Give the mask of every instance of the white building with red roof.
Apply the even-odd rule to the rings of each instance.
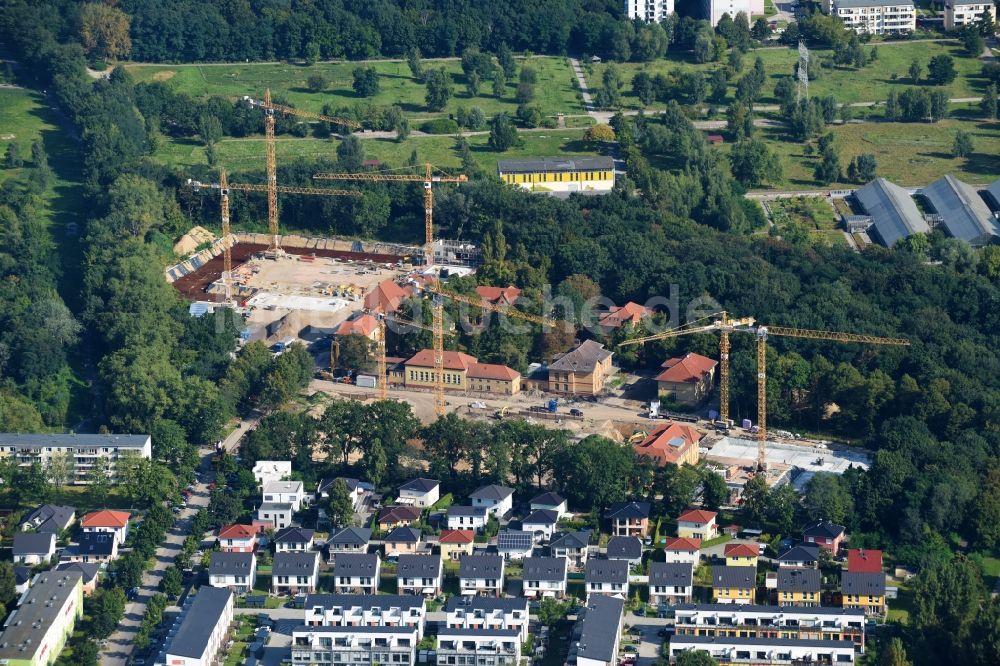
[[[718,528],[716,522],[717,514],[711,511],[696,509],[690,509],[678,515],[678,536],[706,540],[710,540],[718,536]]]
[[[218,539],[220,547],[223,552],[254,552],[257,546],[258,528],[251,525],[235,524],[221,528],[219,532]]]
[[[718,363],[714,360],[697,354],[689,353],[682,357],[670,358],[661,365],[665,369],[656,378],[658,389],[660,395],[682,405],[697,405],[711,393],[714,381],[715,370]]]
[[[663,547],[665,556],[665,561],[669,563],[686,563],[693,564],[698,562],[700,556],[701,538],[675,537],[669,537],[665,539]]]
[[[126,511],[109,510],[105,509],[89,513],[82,518],[81,525],[84,532],[103,532],[112,534],[119,545],[123,544],[127,535],[130,513]]]
[[[661,467],[668,464],[681,465],[696,465],[699,459],[698,444],[702,436],[700,432],[688,425],[672,422],[668,422],[658,426],[642,441],[633,445],[636,455],[651,458]]]

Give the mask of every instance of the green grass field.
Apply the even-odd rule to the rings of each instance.
[[[220,95],[229,97],[262,96],[265,88],[270,88],[272,95],[283,98],[296,107],[319,113],[327,103],[333,107],[352,106],[369,100],[378,105],[387,106],[397,104],[411,117],[417,119],[452,114],[462,105],[468,109],[477,106],[490,116],[502,111],[513,114],[517,107],[514,97],[516,81],[508,82],[507,92],[501,100],[493,96],[490,81],[483,81],[478,97],[469,97],[460,62],[456,60],[426,61],[425,68],[444,67],[454,83],[454,95],[443,112],[435,113],[427,111],[425,99],[426,87],[413,78],[406,62],[378,61],[367,63],[319,63],[313,66],[253,63],[242,64],[156,65],[131,64],[126,67],[138,81],[166,81],[178,91],[194,96]],[[573,74],[567,58],[536,56],[527,61],[538,75],[535,101],[545,115],[583,111],[572,86]],[[373,66],[380,73],[380,93],[372,98],[359,97],[352,88],[352,71],[359,66]],[[322,74],[329,82],[329,88],[323,93],[312,93],[305,83],[312,74]]]
[[[837,219],[833,208],[828,199],[815,197],[797,197],[793,199],[781,199],[768,202],[774,224],[780,234],[784,236],[788,235],[790,227],[794,227],[796,231],[806,234],[813,245],[842,245],[847,243],[843,233],[837,229]]]
[[[912,84],[907,73],[912,59],[917,59],[924,68],[925,78],[927,64],[934,55],[947,54],[953,57],[958,75],[954,82],[944,88],[951,98],[980,96],[987,82],[980,75],[982,63],[978,59],[966,57],[958,42],[939,41],[918,43],[896,42],[877,44],[878,60],[861,69],[842,67],[822,69],[819,77],[810,82],[810,96],[834,95],[839,102],[848,103],[871,101],[883,101],[893,89],[899,91]],[[701,71],[708,75],[714,70],[724,66],[724,62],[696,64],[686,52],[648,63],[615,63],[624,78],[623,103],[627,108],[640,108],[640,102],[632,93],[631,79],[638,71],[645,71],[652,76],[659,74],[669,75],[674,70],[688,71],[693,70]],[[763,59],[768,78],[761,104],[773,104],[778,101],[773,97],[774,86],[779,78],[793,74],[798,57],[796,50],[789,48],[769,48],[750,52],[743,57],[743,72],[737,74],[731,82],[727,103],[732,100],[736,83],[753,64],[758,55]],[[593,65],[587,76],[589,87],[594,88],[600,85],[603,72],[610,64]],[[818,60],[832,55],[831,50],[811,50],[811,57]],[[657,103],[654,108],[662,108],[662,103]]]
[[[910,186],[925,185],[948,173],[973,184],[987,184],[1000,177],[1000,123],[985,123],[974,120],[949,119],[933,123],[868,123],[831,126],[825,130],[833,133],[840,153],[841,165],[844,172],[852,158],[862,153],[874,153],[878,162],[877,174],[901,185]],[[805,145],[788,141],[783,130],[764,128],[758,130],[758,135],[766,140],[781,157],[784,179],[774,185],[778,189],[796,189],[816,187],[813,172],[819,156],[805,154]],[[967,158],[952,158],[951,151],[955,133],[960,129],[970,133],[974,142],[974,154]],[[857,186],[845,181],[830,186]],[[728,152],[728,144],[716,148]]]

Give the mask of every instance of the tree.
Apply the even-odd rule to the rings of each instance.
[[[907,659],[906,651],[900,638],[894,636],[887,641],[884,646],[879,652],[878,666],[912,666],[912,662]]]
[[[989,83],[985,89],[983,99],[981,100],[980,107],[985,117],[990,120],[997,120],[998,116],[998,92],[996,83]]]
[[[206,113],[200,115],[198,119],[198,132],[205,146],[210,147],[215,145],[221,138],[223,133],[222,126],[218,118],[212,114]]]
[[[474,97],[479,95],[481,84],[481,78],[478,72],[474,71],[467,76],[467,90],[470,97]]]
[[[729,490],[722,476],[707,468],[702,472],[702,489],[703,501],[706,507],[712,510],[716,510],[729,500],[730,495]]]
[[[770,26],[765,17],[758,17],[755,21],[751,31],[752,38],[762,42],[768,39],[772,32]]]
[[[918,85],[920,80],[920,76],[922,71],[922,68],[919,62],[915,59],[911,61],[908,72],[910,78],[914,85]]]
[[[422,81],[424,72],[419,49],[412,47],[407,54],[407,60],[408,66],[414,79]]]
[[[603,124],[596,124],[589,127],[584,133],[584,140],[596,143],[614,142],[615,138],[614,130],[609,125]]]
[[[971,628],[985,593],[980,572],[975,563],[960,555],[949,561],[934,561],[919,573],[913,586],[914,601],[910,619],[911,626],[917,631],[930,653],[931,663],[937,661],[949,654],[960,654],[970,635]]]
[[[713,658],[709,653],[701,650],[686,651],[679,654],[676,659],[676,666],[718,666],[718,661]]]
[[[85,481],[87,482],[89,491],[99,504],[103,504],[110,490],[111,481],[110,476],[110,462],[106,456],[98,456],[94,460],[92,467],[85,473]]]
[[[35,168],[48,171],[50,169],[47,157],[47,153],[45,149],[43,140],[39,137],[34,140],[31,145],[31,158]]]
[[[72,643],[72,666],[98,666],[100,654],[97,643],[89,637],[84,637]]]
[[[988,6],[980,16],[977,22],[977,26],[981,35],[985,37],[991,37],[996,34],[996,26],[991,8]],[[976,54],[977,58],[980,54]]]
[[[781,179],[782,170],[779,158],[773,154],[764,142],[757,139],[749,139],[740,142],[734,146],[730,155],[730,160],[733,176],[744,185],[748,187],[757,187],[766,182],[775,182]]]
[[[114,586],[114,587],[98,589],[93,596],[87,598],[85,605],[89,606],[88,614],[91,618],[90,630],[94,637],[100,639],[108,638],[118,626],[124,614],[126,603],[126,597],[122,586]]]
[[[506,91],[506,77],[502,68],[498,66],[494,71],[492,79],[492,94],[498,99],[502,99]]]
[[[87,53],[93,57],[115,59],[126,56],[132,48],[130,36],[130,17],[119,9],[105,4],[87,3],[82,6],[80,12],[80,30],[81,40]]]
[[[942,54],[932,57],[928,65],[928,79],[935,85],[941,86],[949,84],[956,78],[957,74],[952,56]]]
[[[501,112],[495,115],[491,123],[491,127],[488,142],[489,146],[495,151],[504,152],[520,144],[520,140],[516,129],[506,113]]]
[[[360,171],[364,160],[364,150],[360,139],[356,136],[352,134],[344,138],[337,147],[336,152],[339,163],[346,171]]]
[[[811,522],[826,520],[843,525],[853,510],[852,499],[847,489],[843,486],[839,477],[831,473],[818,473],[807,483],[802,503],[806,518]]]
[[[866,183],[874,180],[877,176],[877,164],[876,155],[869,153],[863,153],[854,158],[849,165],[848,170],[848,179],[855,182]]]
[[[515,95],[515,100],[518,104],[523,105],[532,101],[535,96],[535,89],[533,84],[525,82],[520,82],[516,88]]]
[[[839,181],[841,177],[841,169],[839,159],[839,153],[835,145],[832,143],[832,135],[827,135],[831,140],[826,142],[824,146],[823,139],[827,138],[822,136],[820,142],[821,148],[821,160],[816,166],[814,172],[815,179],[820,183],[825,185],[834,182]]]
[[[23,164],[23,159],[21,158],[19,145],[15,142],[11,142],[8,146],[5,155],[4,162],[5,168],[20,168]]]
[[[537,612],[539,621],[542,626],[551,627],[567,617],[570,603],[547,597],[541,601]]]
[[[316,93],[322,92],[327,89],[329,83],[325,76],[319,73],[313,73],[307,79],[307,86],[310,91]]]
[[[0,610],[16,598],[17,594],[16,587],[16,579],[13,568],[13,564],[7,560],[0,562]]]
[[[576,444],[561,451],[552,472],[555,484],[559,492],[575,506],[592,510],[600,510],[615,502],[624,501],[628,493],[628,485],[633,472],[635,453],[630,447],[622,447],[610,440],[592,434]]]
[[[450,76],[443,68],[427,71],[424,78],[426,89],[426,103],[429,111],[440,111],[444,109],[453,94],[453,87]]]
[[[318,43],[310,41],[305,44],[303,55],[304,64],[310,67],[316,64],[319,60],[321,56],[321,50]]]
[[[961,31],[961,36],[966,54],[970,57],[978,57],[982,54],[985,47],[985,43],[983,37],[977,27],[971,25],[966,27]]]
[[[344,480],[342,479],[337,479],[328,491],[329,497],[329,501],[327,507],[327,513],[332,524],[337,527],[346,527],[354,525],[354,507],[350,492]]]
[[[497,60],[506,78],[512,80],[517,74],[517,65],[511,51],[505,42],[501,42],[497,52]]]
[[[165,570],[164,575],[161,579],[158,588],[159,590],[170,598],[176,598],[180,596],[183,591],[183,583],[182,574],[180,570],[176,565],[172,565]]]
[[[972,154],[974,150],[973,140],[970,134],[963,130],[959,130],[955,135],[952,148],[952,156],[965,158]]]
[[[378,94],[380,90],[379,79],[379,75],[376,69],[372,67],[359,67],[354,69],[352,73],[353,81],[352,87],[356,94],[363,97],[372,97]]]
[[[67,450],[63,450],[52,454],[47,463],[47,474],[57,491],[61,493],[63,487],[75,478],[75,458],[71,451]]]
[[[753,477],[745,484],[741,497],[742,508],[750,519],[759,522],[767,516],[769,507],[769,496],[770,492],[765,478],[763,474],[758,474]]]
[[[632,83],[633,94],[638,97],[643,106],[649,106],[654,100],[654,92],[653,79],[649,74],[644,71],[640,71],[633,76]]]

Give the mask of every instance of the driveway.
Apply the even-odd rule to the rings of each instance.
[[[159,583],[168,567],[174,563],[174,559],[180,552],[183,542],[190,531],[191,521],[197,510],[206,507],[209,501],[209,493],[206,485],[198,481],[186,508],[179,514],[174,526],[168,533],[164,541],[155,553],[155,564],[153,569],[145,572],[137,599],[127,604],[124,616],[117,630],[110,638],[100,657],[101,666],[125,666],[134,649],[134,640],[146,609],[147,603],[158,590]],[[211,470],[211,448],[200,449],[202,471]]]

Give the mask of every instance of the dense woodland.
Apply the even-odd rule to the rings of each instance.
[[[619,303],[668,294],[676,284],[682,310],[693,300],[709,296],[729,311],[767,323],[908,337],[909,349],[877,349],[775,338],[769,343],[769,410],[775,424],[850,437],[874,453],[873,468],[812,483],[801,507],[783,491],[749,488],[747,511],[774,532],[789,534],[801,518],[824,516],[844,520],[856,542],[881,547],[920,570],[910,627],[901,632],[911,659],[918,663],[999,663],[1000,605],[988,601],[979,563],[1000,550],[1000,251],[977,251],[936,234],[893,250],[814,248],[802,239],[752,235],[761,217],[683,116],[671,107],[665,115],[618,125],[631,175],[613,195],[564,201],[515,192],[483,174],[462,189],[440,191],[435,211],[444,235],[481,242],[486,258],[481,281],[521,286],[531,298],[549,289],[577,303],[600,293]],[[57,294],[60,264],[38,216],[37,185],[26,179],[0,191],[0,291],[1,424],[6,431],[65,426],[68,396],[54,388],[73,354],[93,360],[93,422],[117,431],[152,431],[158,462],[180,473],[192,466],[193,446],[214,440],[228,417],[254,407],[273,412],[306,382],[313,366],[304,351],[275,358],[255,344],[231,361],[238,321],[193,319],[162,276],[172,238],[195,222],[214,225],[215,205],[180,187],[189,174],[173,172],[148,160],[160,132],[190,131],[171,127],[171,92],[133,83],[122,68],[98,83],[87,77],[75,3],[8,3],[0,24],[18,58],[22,83],[48,90],[79,136],[87,203],[78,309],[70,313]],[[125,1],[118,6],[133,17],[131,50],[136,57],[167,60],[298,57],[317,44],[320,56],[401,54],[415,46],[427,55],[450,55],[470,45],[563,53],[571,42],[598,54],[605,32],[634,29],[613,17],[619,3],[327,3],[320,21],[317,7]],[[600,508],[627,495],[655,498],[659,514],[670,516],[704,484],[707,503],[716,492],[692,470],[648,470],[629,451],[597,436],[568,447],[562,434],[444,420],[421,431],[407,408],[387,404],[359,412],[351,406],[333,410],[321,421],[279,412],[265,420],[248,442],[246,457],[304,457],[321,441],[341,467],[355,448],[364,453],[361,472],[388,482],[411,454],[426,457],[433,471],[459,485],[514,478],[525,491],[550,472],[555,486],[583,507]],[[372,186],[360,204],[336,200],[284,202],[281,220],[288,228],[410,241],[423,213],[414,187]],[[574,333],[508,333],[492,323],[481,336],[460,335],[454,343],[486,359],[522,367],[572,343]],[[756,413],[752,340],[734,337],[733,412],[741,417]],[[691,350],[714,356],[716,341],[706,335],[622,352],[617,359],[625,367],[657,366],[667,355]],[[326,162],[283,164],[282,183],[306,183],[317,169],[359,167],[359,142]],[[260,125],[228,101],[217,100],[218,116],[229,132],[256,132]],[[263,220],[262,203],[235,198],[236,224]],[[427,442],[423,453],[407,452],[405,441],[417,433]],[[217,500],[216,521],[240,509]],[[392,343],[398,349],[427,343],[410,336]]]

